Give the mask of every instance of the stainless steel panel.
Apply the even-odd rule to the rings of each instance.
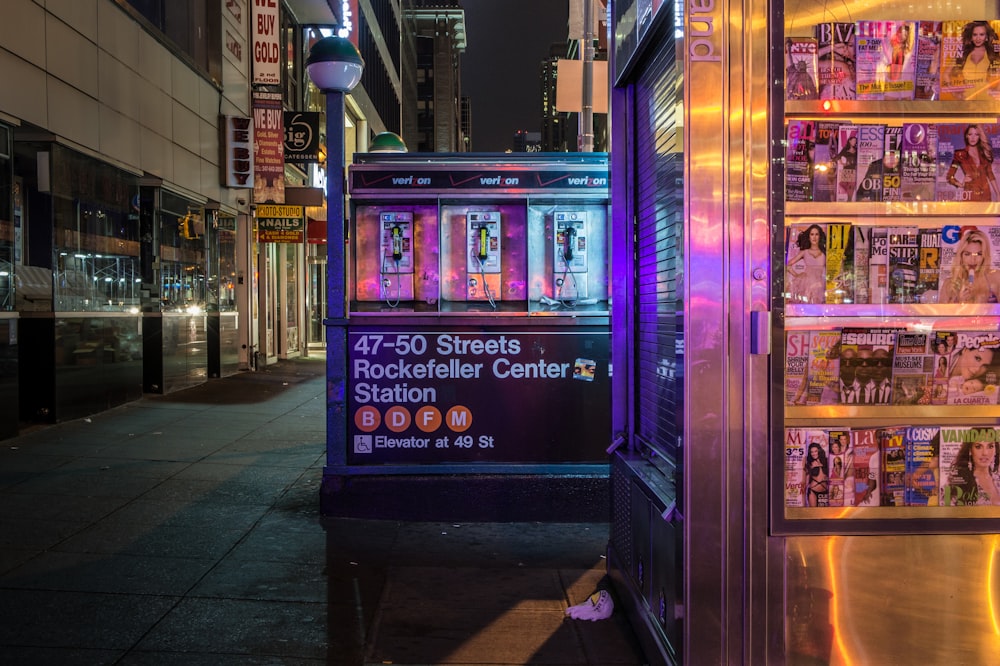
[[[438,299],[439,263],[439,244],[437,203],[427,204],[400,204],[360,205],[356,207],[354,215],[353,265],[354,299],[363,302],[375,302],[386,299],[382,287],[379,213],[389,211],[412,212],[414,221],[413,238],[413,298],[432,305]]]
[[[931,535],[794,537],[786,539],[785,574],[786,603],[785,624],[788,664],[827,664],[831,666],[869,664],[996,664],[1000,658],[1000,535]]]
[[[485,275],[495,301],[527,301],[527,213],[523,202],[518,205],[497,203],[493,205],[484,200],[471,205],[443,205],[441,209],[441,234],[442,298],[447,301],[466,301],[472,298],[469,285],[470,276],[481,280],[481,276],[473,276],[468,273],[466,219],[468,213],[474,211],[500,211],[501,217],[501,273]]]
[[[528,300],[535,303],[543,296],[554,299],[558,298],[554,281],[556,277],[564,277],[561,271],[557,273],[554,266],[554,253],[555,231],[553,221],[556,212],[581,212],[585,216],[587,226],[586,245],[588,271],[569,276],[577,281],[582,297],[604,301],[608,300],[608,276],[607,207],[604,203],[560,203],[558,204],[539,204],[529,203],[527,236],[529,265],[527,286]]]

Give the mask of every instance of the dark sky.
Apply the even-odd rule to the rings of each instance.
[[[502,152],[512,147],[512,136],[517,129],[540,131],[541,102],[539,72],[541,61],[547,57],[552,43],[565,43],[567,38],[567,19],[569,0],[460,0],[466,15],[467,48],[462,58],[462,94],[471,98],[473,151],[478,152]]]

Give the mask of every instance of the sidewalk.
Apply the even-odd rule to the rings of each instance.
[[[565,620],[563,610],[590,595],[603,573],[608,523],[443,523],[321,518],[318,490],[325,458],[325,362],[322,356],[280,362],[256,373],[244,373],[166,396],[153,396],[89,418],[37,429],[0,444],[0,663],[16,665],[124,665],[369,664],[643,664],[641,653],[622,613],[596,623]]]

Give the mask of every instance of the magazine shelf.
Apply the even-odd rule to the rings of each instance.
[[[996,318],[1000,317],[1000,304],[939,304],[935,303],[893,304],[793,304],[785,305],[785,317],[795,319],[799,328],[814,329],[830,322],[830,317],[879,318],[878,324],[885,325],[900,323],[915,323],[912,318],[955,318],[955,321],[942,321],[920,322],[924,324],[933,324],[935,329],[948,330],[955,328],[977,328],[997,323]],[[976,318],[984,318],[977,325]]]
[[[905,100],[790,100],[785,102],[785,116],[790,119],[837,120],[870,119],[874,117],[887,124],[900,124],[904,122],[936,122],[944,118],[954,117],[960,120],[973,120],[977,122],[990,123],[998,122],[997,102],[993,100],[949,100],[927,101]]]
[[[872,427],[894,423],[910,425],[937,425],[959,419],[965,424],[996,424],[997,405],[879,405],[875,406],[855,405],[809,405],[807,406],[785,406],[786,425],[797,427],[816,425],[819,420],[829,420],[837,426],[848,419],[852,421],[851,425],[858,427]]]
[[[895,222],[882,218],[907,217],[905,224],[923,226],[933,226],[942,224],[941,218],[972,217],[983,218],[980,223],[1000,223],[1000,202],[984,203],[975,203],[940,201],[898,202],[803,202],[791,201],[785,203],[786,225],[796,223],[795,218],[822,217],[826,218],[835,217],[861,224],[869,224],[873,226],[886,225]],[[921,220],[924,216],[932,219]]]
[[[1000,195],[956,183],[958,152],[975,142],[970,125],[992,149],[992,170],[1000,182],[1000,95],[993,99],[946,100],[785,100],[784,133],[782,239],[774,238],[781,336],[774,345],[783,379],[780,396],[783,419],[781,529],[793,532],[858,533],[996,531],[1000,516],[1000,470],[993,469],[994,486],[971,480],[971,443],[987,441],[1000,450],[1000,300],[996,297],[1000,262]],[[790,81],[813,27],[786,28],[786,98],[799,94]],[[960,255],[984,257],[965,284]],[[958,356],[968,350],[987,356],[972,373]],[[971,227],[982,231],[980,255],[967,244]],[[813,455],[818,443],[824,470],[816,482]],[[819,39],[818,81],[823,88],[823,40]],[[982,163],[968,155],[961,169]]]

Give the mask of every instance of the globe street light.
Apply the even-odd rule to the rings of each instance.
[[[401,137],[397,134],[388,131],[377,134],[370,144],[368,153],[404,153],[408,152],[407,146]]]
[[[347,418],[346,392],[347,348],[346,283],[346,241],[344,211],[345,187],[345,95],[357,85],[362,75],[364,63],[359,51],[348,39],[332,36],[317,41],[312,47],[305,64],[307,75],[326,96],[326,123],[327,145],[326,176],[327,205],[327,317],[324,322],[327,334],[327,466],[346,465]]]

